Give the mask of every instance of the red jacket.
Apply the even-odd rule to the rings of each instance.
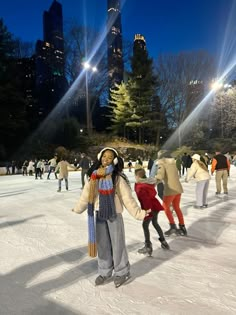
[[[160,203],[156,197],[157,192],[156,192],[155,188],[155,184],[146,183],[140,182],[136,183],[135,184],[134,189],[136,193],[142,209],[146,210],[150,209],[153,211],[159,211],[163,210],[163,207]],[[146,216],[144,220],[149,219],[147,218],[152,218],[152,213],[151,213],[147,216]]]

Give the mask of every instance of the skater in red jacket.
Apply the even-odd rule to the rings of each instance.
[[[157,192],[155,191],[156,180],[152,178],[146,178],[145,169],[141,168],[135,170],[135,179],[136,181],[134,189],[137,195],[139,201],[143,209],[150,209],[153,211],[149,215],[145,217],[142,224],[145,238],[145,243],[144,247],[138,250],[139,253],[152,255],[152,244],[150,240],[150,236],[149,225],[151,221],[159,236],[159,240],[163,249],[170,249],[170,248],[164,237],[163,231],[158,223],[158,212],[164,209],[156,197]]]

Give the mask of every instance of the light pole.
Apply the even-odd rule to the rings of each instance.
[[[88,62],[84,62],[83,65],[83,66],[85,70],[85,80],[86,98],[86,115],[87,131],[89,136],[91,133],[91,115],[90,106],[89,97],[88,80],[88,71],[97,72],[97,68],[95,66],[91,66]]]

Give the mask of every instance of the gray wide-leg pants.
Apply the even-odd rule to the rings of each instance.
[[[112,222],[108,220],[106,221],[99,220],[97,217],[96,222],[96,232],[98,255],[98,271],[99,275],[108,277],[112,276],[113,269],[115,276],[122,276],[127,274],[130,269],[130,265],[128,259],[128,255],[125,242],[125,237],[124,224],[122,214],[117,214],[117,217]]]
[[[207,204],[207,196],[209,184],[209,180],[200,180],[202,181],[198,181],[196,187],[196,205],[198,206],[202,206]]]

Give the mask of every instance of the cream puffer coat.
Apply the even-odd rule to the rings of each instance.
[[[157,161],[158,165],[158,166],[156,178],[158,181],[163,181],[164,183],[164,196],[170,196],[179,194],[183,193],[183,189],[181,184],[179,178],[178,170],[176,166],[176,162],[174,158],[163,158]]]
[[[125,180],[120,175],[119,177],[116,186],[115,198],[115,202],[116,212],[118,213],[122,213],[125,207],[128,211],[135,219],[139,220],[143,220],[146,215],[146,211],[141,209],[132,195],[132,191],[131,189]],[[83,190],[79,200],[75,206],[73,210],[73,211],[77,213],[81,213],[85,211],[87,209],[88,205],[88,199],[90,187],[90,182],[87,182]],[[97,191],[95,197],[95,210],[99,209],[99,205],[98,190]],[[98,188],[98,184],[97,187]]]
[[[200,181],[205,180],[209,180],[210,178],[210,176],[207,170],[205,170],[199,165],[197,160],[194,160],[194,161],[191,166],[188,170],[186,178],[186,181],[188,181],[192,178],[194,178],[197,182]]]

